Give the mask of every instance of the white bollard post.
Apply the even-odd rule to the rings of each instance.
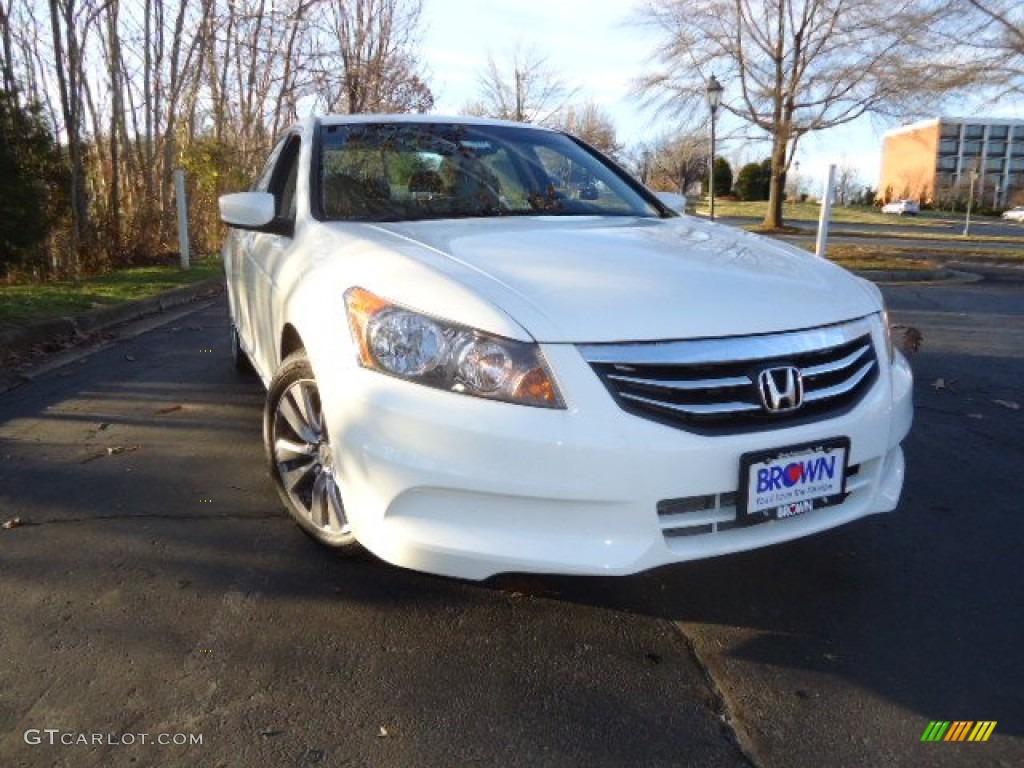
[[[189,239],[184,169],[176,168],[173,173],[177,205],[179,250],[181,270],[188,270],[190,266],[189,251]]]
[[[825,258],[827,247],[827,243],[832,201],[834,190],[834,184],[836,165],[830,164],[825,189],[825,194],[821,206],[817,239],[815,252],[818,257]]]

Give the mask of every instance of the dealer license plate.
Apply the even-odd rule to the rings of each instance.
[[[782,519],[841,502],[845,491],[845,482],[850,443],[847,438],[838,438],[811,444],[745,454],[740,459],[740,491],[737,507],[737,520],[741,523],[750,523],[765,519]]]

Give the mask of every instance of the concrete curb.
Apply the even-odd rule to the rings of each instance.
[[[936,269],[908,270],[858,270],[853,273],[876,283],[909,283],[932,282],[976,282],[982,280],[981,276],[967,272],[942,267]]]
[[[219,293],[224,290],[224,277],[218,276],[173,289],[147,298],[92,310],[78,315],[41,321],[27,326],[0,331],[0,360],[26,352],[34,347],[51,343],[69,341],[102,331],[121,324],[176,307]]]

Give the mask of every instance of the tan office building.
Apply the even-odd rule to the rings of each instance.
[[[1001,208],[1024,203],[1024,120],[940,117],[888,131],[883,138],[882,163],[878,195],[885,201],[906,198],[943,207],[955,201],[965,202],[969,195],[971,178],[974,174],[974,204],[982,207]]]

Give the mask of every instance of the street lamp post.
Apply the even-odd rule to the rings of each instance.
[[[721,101],[723,87],[712,73],[706,88],[707,100],[711,116],[711,149],[709,161],[709,185],[710,207],[710,220],[714,222],[715,214],[715,178],[714,180],[716,139],[715,131],[716,127],[716,114]]]
[[[971,210],[973,202],[974,189],[975,183],[978,177],[978,172],[975,168],[970,171],[970,176],[969,197],[966,212],[965,225],[963,233],[964,237],[969,236],[970,232],[970,226]]]

